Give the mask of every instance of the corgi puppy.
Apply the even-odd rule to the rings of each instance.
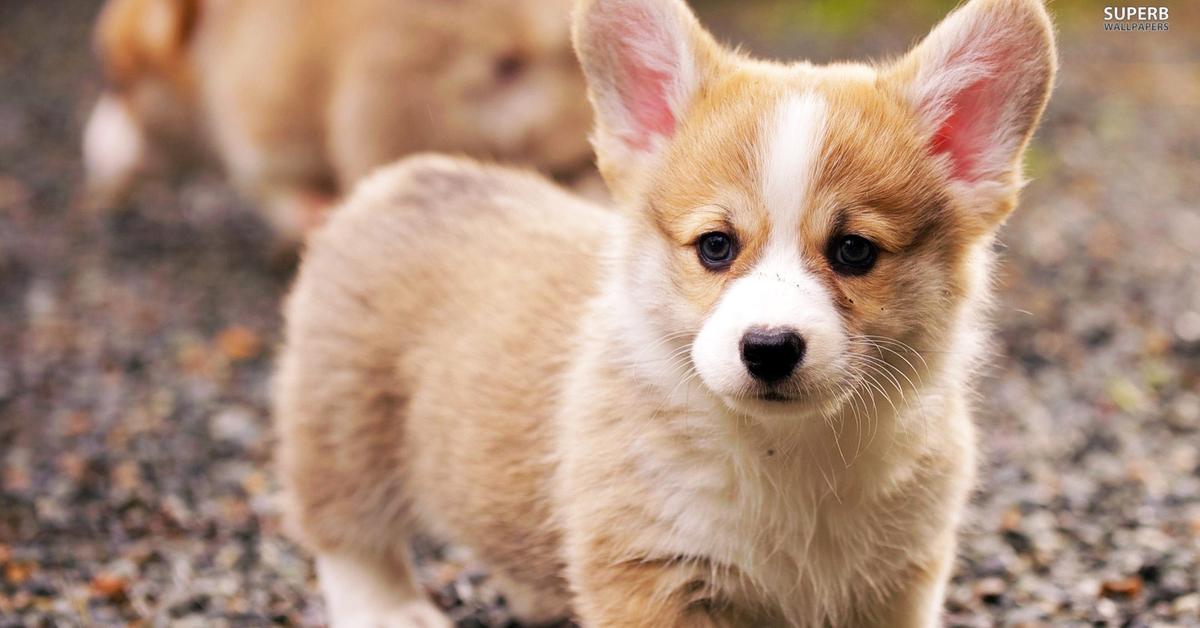
[[[116,201],[150,165],[179,159],[181,145],[200,153],[214,153],[237,187],[262,203],[281,237],[295,239],[319,219],[328,204],[370,170],[411,152],[439,150],[508,161],[563,175],[585,170],[592,156],[586,135],[592,123],[581,73],[569,42],[569,0],[213,0],[108,0],[97,23],[96,42],[108,88],[95,107],[84,133],[85,163],[92,197],[100,204]]]
[[[1048,99],[1056,64],[1051,23],[1040,0],[972,0],[953,12],[905,57],[885,64],[786,65],[755,60],[717,45],[681,0],[581,0],[573,33],[597,117],[594,141],[603,174],[623,209],[609,213],[530,174],[433,155],[410,158],[371,177],[313,238],[286,308],[286,339],[274,389],[280,465],[290,528],[312,552],[334,626],[449,626],[414,581],[407,541],[418,531],[467,547],[491,568],[515,616],[532,624],[568,616],[585,626],[935,626],[955,554],[955,538],[975,472],[975,440],[969,402],[972,369],[980,358],[993,236],[1017,201],[1022,153]]]

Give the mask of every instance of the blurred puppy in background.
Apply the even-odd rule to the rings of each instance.
[[[283,243],[298,243],[334,200],[364,174],[409,152],[428,150],[461,153],[529,166],[560,176],[585,169],[591,154],[586,137],[591,120],[581,75],[569,42],[568,0],[108,0],[97,23],[96,42],[108,86],[90,117],[83,142],[91,202],[103,205],[118,201],[147,169],[192,154],[215,155],[239,189],[261,203]]]

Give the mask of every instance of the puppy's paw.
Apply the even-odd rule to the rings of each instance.
[[[502,594],[514,619],[526,626],[543,626],[556,625],[569,616],[569,600],[550,592],[510,578],[500,571],[490,575],[490,584]]]
[[[453,628],[453,624],[445,614],[430,602],[425,600],[414,600],[399,604],[391,609],[358,609],[343,616],[331,617],[330,628]]]
[[[331,628],[452,628],[453,624],[435,605],[421,595],[419,587],[414,586],[410,571],[405,564],[359,560],[335,555],[324,555],[317,558],[317,570],[324,595]]]

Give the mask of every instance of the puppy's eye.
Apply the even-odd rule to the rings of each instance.
[[[878,253],[877,247],[870,241],[860,236],[854,235],[849,235],[834,239],[827,255],[835,271],[847,275],[861,275],[869,271],[875,264]]]
[[[721,232],[710,232],[701,236],[696,244],[699,257],[702,264],[710,270],[724,270],[731,264],[737,253],[736,244],[732,236]]]
[[[499,82],[509,82],[515,80],[523,74],[528,65],[528,60],[524,54],[518,51],[511,51],[496,58],[493,63],[493,72],[495,79]]]

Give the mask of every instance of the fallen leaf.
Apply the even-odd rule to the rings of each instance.
[[[241,485],[248,495],[255,496],[260,495],[266,492],[268,488],[268,483],[264,474],[257,472],[252,472],[242,479]]]
[[[1141,390],[1132,382],[1126,379],[1116,379],[1109,383],[1108,390],[1108,394],[1115,405],[1122,410],[1128,413],[1136,412],[1145,406],[1145,397]]]
[[[1116,580],[1102,582],[1100,595],[1107,598],[1130,598],[1138,596],[1142,592],[1143,584],[1141,578],[1135,576]]]
[[[108,574],[99,574],[93,578],[90,584],[91,591],[94,595],[114,600],[124,598],[127,586],[127,581],[123,578],[119,576]]]
[[[20,584],[26,582],[33,572],[33,567],[29,563],[19,562],[9,562],[5,569],[5,577],[8,582],[12,584]]]
[[[1018,529],[1022,520],[1022,515],[1019,509],[1014,507],[1006,511],[1002,516],[1000,528],[1006,531]]]
[[[232,326],[220,332],[217,338],[217,344],[223,354],[232,361],[242,361],[256,357],[262,350],[262,340],[256,332],[244,326]]]

